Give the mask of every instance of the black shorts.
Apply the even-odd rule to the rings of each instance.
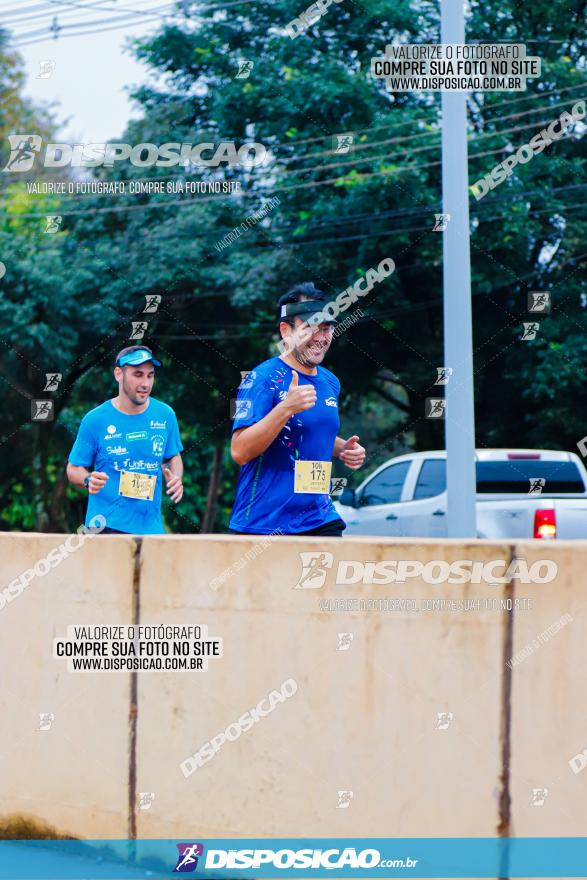
[[[99,535],[106,534],[131,534],[126,532],[125,532],[108,527],[104,527],[101,531],[94,533]]]
[[[315,536],[342,537],[342,533],[346,526],[343,520],[339,518],[328,522],[314,529],[297,533],[285,534],[282,536]],[[250,537],[262,537],[264,536],[248,532],[240,532],[235,530],[229,529],[229,533],[234,534],[246,535]],[[275,535],[276,538],[281,535]]]

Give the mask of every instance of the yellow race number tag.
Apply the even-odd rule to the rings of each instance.
[[[330,486],[330,479],[332,464],[331,462],[297,460],[295,464],[294,493],[328,494]]]
[[[121,471],[120,476],[119,495],[126,497],[149,501],[153,500],[157,476],[155,475],[149,475],[128,471]]]

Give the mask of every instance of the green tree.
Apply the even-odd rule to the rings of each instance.
[[[6,435],[25,439],[16,452],[18,468],[6,467],[3,520],[11,527],[73,527],[81,514],[82,495],[65,490],[63,463],[81,414],[111,393],[110,358],[127,340],[131,320],[143,315],[147,295],[161,295],[158,311],[148,316],[147,339],[166,363],[155,392],[177,409],[187,446],[186,503],[166,514],[170,527],[181,532],[226,527],[237,471],[229,456],[230,405],[242,372],[274,353],[274,301],[294,282],[311,279],[333,297],[386,256],[395,260],[395,273],[359,304],[365,315],[335,341],[327,363],[342,380],[346,433],[359,433],[370,448],[370,467],[406,448],[443,447],[442,426],[424,417],[424,398],[437,395],[436,368],[442,364],[442,234],[433,231],[435,213],[441,212],[439,94],[391,92],[370,74],[370,62],[391,41],[438,42],[438,8],[425,4],[366,2],[333,4],[307,32],[291,39],[284,28],[303,11],[298,0],[219,5],[204,17],[195,2],[185,0],[183,21],[135,44],[135,54],[154,75],[133,91],[143,116],[129,123],[124,139],[131,143],[259,141],[268,147],[268,162],[259,168],[140,168],[127,163],[93,172],[100,180],[231,181],[241,185],[237,196],[170,193],[135,196],[85,196],[56,203],[11,187],[0,227],[0,247],[18,246],[2,287],[0,313],[8,344],[1,364],[8,415]],[[587,433],[582,423],[585,291],[582,201],[586,173],[581,124],[480,201],[470,198],[478,446],[572,446]],[[474,182],[579,99],[586,9],[580,4],[570,12],[561,0],[528,5],[492,3],[471,3],[467,41],[524,43],[542,59],[542,74],[525,93],[472,94],[469,99],[470,181]],[[64,380],[53,425],[19,427],[28,395],[37,394],[40,375],[63,365]],[[529,291],[551,291],[552,307],[532,341],[522,340]],[[44,237],[39,222],[48,207],[65,215],[62,233]],[[352,151],[338,151],[332,136],[353,135]],[[242,223],[249,227],[225,248],[215,246]],[[261,220],[249,220],[276,196],[279,200]]]

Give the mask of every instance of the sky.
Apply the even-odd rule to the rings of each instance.
[[[149,72],[145,66],[136,62],[124,45],[127,38],[143,36],[155,31],[162,19],[147,23],[131,21],[122,28],[107,32],[52,38],[30,45],[19,46],[18,41],[14,44],[23,58],[27,77],[24,93],[36,101],[56,102],[56,118],[61,124],[59,135],[66,142],[88,143],[119,139],[129,118],[140,115],[129,100],[128,88],[148,80]],[[69,12],[69,18],[57,19],[65,22],[91,22],[93,16],[108,17],[108,13],[84,10]],[[18,34],[35,29],[46,29],[52,20],[45,18],[38,21],[16,22],[12,32]],[[24,4],[28,0],[0,0],[0,21],[10,28],[10,18],[3,19],[2,13],[9,3],[12,10],[17,2]],[[55,71],[47,78],[38,78],[41,61],[54,61]],[[120,0],[98,0],[111,7]],[[153,0],[146,0],[145,6],[153,7]]]

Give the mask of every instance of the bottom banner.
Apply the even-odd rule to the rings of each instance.
[[[587,877],[587,838],[567,837],[535,838],[418,838],[288,839],[114,840],[79,841],[71,840],[20,840],[0,841],[0,880],[123,880],[127,878],[166,878],[181,874],[208,878],[269,877],[392,878],[426,878]]]

